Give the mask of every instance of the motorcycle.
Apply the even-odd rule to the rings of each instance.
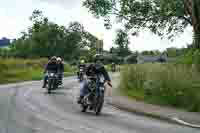
[[[47,86],[47,92],[50,94],[52,90],[53,90],[57,89],[60,83],[59,79],[58,78],[58,74],[54,72],[48,72]]]
[[[101,77],[90,77],[86,79],[88,83],[88,94],[85,96],[84,97],[81,102],[81,111],[86,113],[87,109],[92,110],[94,111],[96,115],[99,115],[101,112],[104,102],[105,84],[105,82],[103,78]],[[100,87],[98,88],[99,90],[99,94],[97,97],[97,87]]]
[[[112,66],[111,69],[112,72],[116,72],[116,66]]]

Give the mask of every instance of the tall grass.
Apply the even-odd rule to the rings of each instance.
[[[158,104],[163,105],[167,105],[186,109],[190,111],[200,111],[200,74],[192,65],[174,64],[139,64],[135,65],[128,65],[124,67],[121,73],[122,77],[121,80],[120,87],[123,93],[138,100],[144,100],[150,103]]]
[[[8,59],[1,59],[0,57],[0,84],[10,83],[22,81],[33,80],[41,80],[43,76],[43,71],[44,67],[48,60],[46,59],[39,59],[31,60],[25,59],[27,60],[19,59],[12,59],[14,58]],[[65,67],[65,76],[67,76],[72,75],[72,71],[73,71],[70,65],[66,64]]]

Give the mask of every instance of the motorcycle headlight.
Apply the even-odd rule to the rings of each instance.
[[[50,73],[50,76],[54,76],[54,73]]]
[[[80,69],[81,73],[83,70],[84,69]]]
[[[101,88],[99,89],[104,91],[106,89],[103,87],[99,87]]]
[[[101,76],[99,80],[101,82],[99,83],[104,83],[105,82],[104,77]]]

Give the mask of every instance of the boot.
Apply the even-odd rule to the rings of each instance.
[[[47,81],[44,81],[42,88],[46,88]]]
[[[46,88],[46,84],[43,84],[42,88]]]
[[[80,96],[78,99],[77,103],[80,104],[81,104],[84,97],[85,96]]]

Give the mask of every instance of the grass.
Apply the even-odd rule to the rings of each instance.
[[[109,72],[113,71],[112,70],[112,65],[110,64],[106,64],[108,65],[104,65],[105,69]],[[119,71],[122,65],[116,65],[116,71]]]
[[[120,84],[121,92],[126,95],[137,100],[142,100],[151,103],[161,105],[165,105],[185,109],[189,111],[193,111],[200,112],[200,73],[196,70],[194,66],[190,65],[182,64],[138,64],[136,65],[128,65],[123,68],[121,72],[121,76],[122,76]]]
[[[14,83],[17,82],[33,80],[41,80],[43,77],[43,70],[44,66],[47,62],[47,59],[28,60],[18,59],[1,59],[0,57],[0,84]],[[66,76],[70,76],[73,75],[73,70],[70,65],[66,64],[65,65],[65,71],[64,75]]]

